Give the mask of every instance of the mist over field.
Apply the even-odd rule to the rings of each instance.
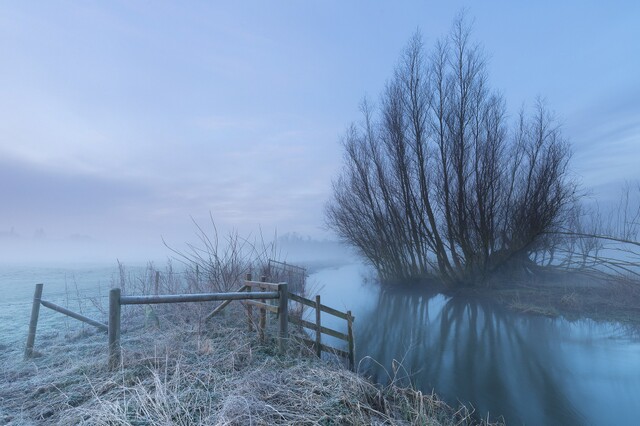
[[[170,424],[292,424],[333,422],[343,424],[636,424],[640,382],[640,101],[640,3],[634,1],[530,3],[452,1],[448,2],[266,2],[253,0],[231,4],[203,3],[0,3],[0,412],[0,426],[26,424]],[[210,323],[217,302],[129,306],[110,296],[117,287],[125,297],[245,291],[255,279],[283,283],[298,273],[295,295],[309,299],[292,324],[288,353],[274,344],[288,322],[267,321],[274,338],[254,333],[263,322],[252,323],[260,308],[237,303]],[[111,344],[119,329],[104,335],[50,308],[52,303],[105,324],[121,324],[113,307],[123,308],[122,344]],[[321,346],[330,344],[356,358],[353,373]],[[34,349],[24,346],[34,307],[41,308]],[[117,352],[123,361],[117,372],[105,361]],[[41,300],[34,296],[38,283],[44,284]]]

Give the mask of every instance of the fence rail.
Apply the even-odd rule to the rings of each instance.
[[[355,319],[349,310],[345,313],[322,304],[320,301],[320,295],[316,295],[315,301],[297,295],[291,294],[290,298],[294,301],[315,309],[315,323],[298,318],[291,318],[291,322],[313,331],[315,331],[315,340],[303,339],[307,344],[311,344],[315,348],[316,354],[320,358],[322,351],[334,353],[347,359],[349,364],[349,368],[353,370],[355,362],[355,345],[353,333],[353,323]],[[346,334],[321,325],[321,313],[323,312],[347,321],[347,332]],[[347,342],[349,350],[345,351],[322,343],[322,333]]]
[[[175,303],[218,301],[230,302],[234,300],[264,300],[275,299],[279,300],[278,307],[279,324],[278,343],[280,352],[284,353],[286,349],[286,340],[288,336],[288,292],[286,283],[275,284],[276,292],[246,292],[242,291],[225,293],[211,293],[143,296],[122,296],[120,288],[110,289],[109,320],[108,328],[109,342],[109,368],[114,369],[118,367],[121,361],[120,340],[121,305],[146,304]],[[246,285],[242,287],[250,287]]]
[[[345,313],[325,305],[321,304],[320,306],[320,310],[329,314],[343,319],[348,320],[348,313]],[[303,304],[310,307],[315,308],[317,303],[309,299],[293,294],[292,293],[291,299],[295,301]]]
[[[215,293],[164,295],[151,296],[147,295],[139,296],[120,296],[120,305],[152,304],[175,303],[198,302],[234,300],[257,299],[276,299],[280,297],[278,291],[274,292],[237,292]]]
[[[351,369],[354,365],[355,351],[353,332],[354,318],[349,310],[345,313],[320,303],[320,296],[316,296],[315,302],[290,292],[288,283],[268,283],[264,275],[260,281],[253,281],[249,273],[243,285],[234,292],[222,293],[131,295],[122,295],[120,288],[111,289],[109,293],[109,304],[108,323],[104,324],[48,301],[42,299],[43,284],[36,284],[24,358],[32,357],[37,327],[40,305],[91,325],[108,333],[108,364],[111,369],[117,368],[121,361],[121,347],[120,343],[121,327],[121,310],[123,305],[139,305],[173,303],[185,303],[215,301],[223,302],[206,316],[207,321],[234,300],[243,301],[247,312],[249,329],[253,330],[255,323],[253,317],[253,307],[257,308],[259,312],[258,330],[263,341],[266,326],[267,312],[275,314],[278,320],[278,346],[281,353],[285,353],[289,322],[311,330],[315,331],[315,339],[301,339],[314,348],[319,357],[323,351],[334,353],[347,359]],[[289,315],[289,300],[316,309],[315,323]],[[338,332],[321,324],[321,311],[347,321],[347,333]],[[347,351],[322,343],[322,333],[347,342],[348,346]],[[272,300],[277,300],[276,304],[268,303]]]
[[[33,351],[39,316],[39,311],[41,305],[52,310],[78,320],[89,324],[103,331],[108,331],[108,327],[107,325],[53,303],[42,299],[43,284],[36,284],[33,301],[29,329],[24,357],[28,358],[33,355]]]
[[[266,276],[270,281],[277,282],[287,282],[289,285],[289,292],[292,294],[303,294],[305,290],[306,284],[307,271],[306,268],[270,259],[269,258],[267,265]]]

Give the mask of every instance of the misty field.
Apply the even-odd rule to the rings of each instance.
[[[41,313],[41,326],[37,336],[35,356],[28,360],[22,360],[26,330],[23,312],[14,317],[11,334],[3,333],[0,351],[0,425],[38,424],[137,425],[173,424],[185,425],[206,424],[284,424],[424,424],[437,425],[477,423],[466,408],[452,409],[433,394],[427,394],[394,384],[378,386],[334,361],[320,360],[293,335],[286,355],[279,355],[273,338],[278,331],[269,328],[267,342],[261,342],[256,333],[249,333],[246,328],[246,314],[239,304],[229,306],[214,322],[206,325],[202,321],[204,310],[193,309],[193,303],[155,310],[154,321],[149,321],[149,312],[142,309],[125,313],[122,340],[123,361],[116,371],[108,370],[106,335],[80,323],[71,323],[51,311]],[[137,289],[151,274],[127,274],[121,267],[118,284],[126,283]],[[94,295],[94,308],[85,311],[101,320],[100,296]]]

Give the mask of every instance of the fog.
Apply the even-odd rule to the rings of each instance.
[[[211,212],[221,228],[252,232],[260,227],[267,233],[296,232],[316,238],[333,238],[324,227],[323,208],[331,192],[331,181],[340,169],[341,149],[340,138],[349,122],[359,119],[358,104],[365,94],[375,103],[410,35],[419,27],[427,44],[448,31],[452,19],[465,7],[473,22],[474,37],[486,46],[491,85],[504,93],[512,118],[523,103],[530,105],[540,94],[556,112],[575,153],[571,171],[594,200],[605,202],[622,181],[640,179],[634,160],[640,155],[639,86],[637,81],[639,53],[638,5],[631,2],[620,8],[577,2],[549,5],[478,5],[461,1],[435,5],[411,1],[400,7],[359,2],[288,5],[202,5],[183,8],[166,3],[150,9],[134,5],[86,5],[67,7],[4,2],[0,8],[0,52],[4,63],[0,87],[0,256],[14,260],[136,257],[153,259],[163,254],[162,237],[177,245],[193,236],[190,216],[201,222]],[[38,230],[44,230],[46,245],[32,239]],[[6,238],[13,228],[20,239]],[[77,244],[75,235],[92,243]]]
[[[619,219],[615,210],[624,184],[640,182],[640,131],[640,3],[627,1],[614,6],[583,1],[479,4],[470,1],[434,2],[265,2],[256,0],[234,4],[121,3],[68,5],[0,2],[0,288],[5,297],[0,335],[6,348],[23,344],[22,325],[27,324],[33,283],[44,282],[46,291],[62,304],[71,285],[88,294],[109,287],[118,273],[117,262],[140,269],[150,261],[160,270],[201,238],[200,230],[224,244],[228,235],[235,233],[252,244],[274,244],[273,257],[308,268],[310,292],[319,292],[325,305],[354,312],[360,371],[383,384],[399,374],[426,394],[434,390],[455,406],[459,401],[477,406],[479,415],[503,415],[514,424],[632,423],[640,379],[637,337],[618,323],[516,314],[500,304],[379,285],[372,270],[326,226],[325,208],[342,169],[344,129],[361,119],[359,106],[364,96],[375,106],[411,36],[418,30],[427,45],[448,32],[453,19],[464,10],[487,59],[488,85],[504,96],[507,119],[514,122],[521,107],[530,108],[540,95],[553,113],[573,153],[568,171],[587,207],[600,211],[606,225]],[[602,255],[627,260],[617,247],[603,249]],[[58,328],[55,318],[47,317],[44,327]]]

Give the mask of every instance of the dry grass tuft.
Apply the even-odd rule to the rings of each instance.
[[[123,361],[120,370],[111,372],[106,369],[106,337],[103,333],[85,334],[79,337],[53,336],[42,341],[47,353],[28,362],[4,362],[0,385],[0,425],[36,424],[119,425],[329,425],[333,424],[376,425],[435,425],[474,424],[475,420],[465,408],[455,411],[433,395],[425,395],[408,388],[376,386],[365,378],[340,366],[315,358],[293,338],[289,354],[277,356],[275,341],[260,342],[256,334],[246,331],[244,319],[236,304],[226,316],[218,318],[205,330],[182,325],[172,327],[140,329],[123,335]]]

